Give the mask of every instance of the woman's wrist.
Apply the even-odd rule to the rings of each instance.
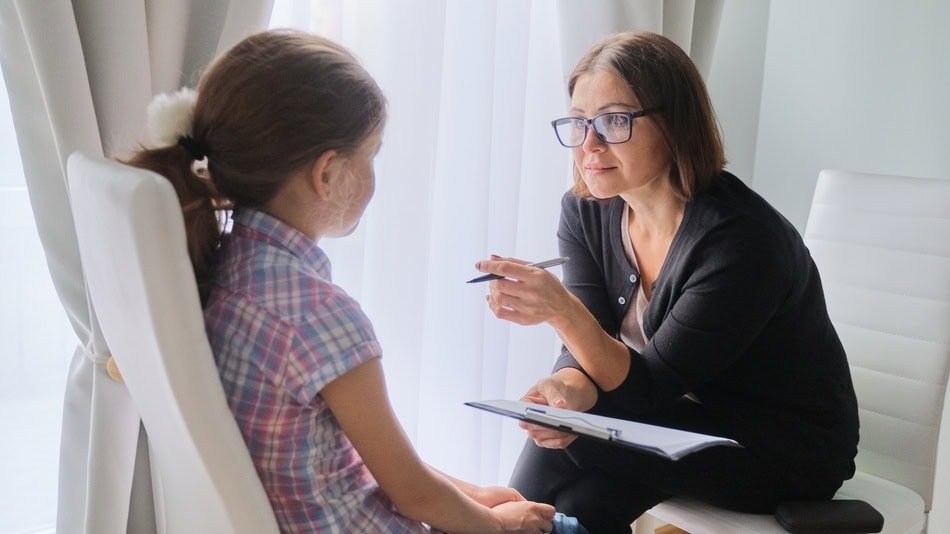
[[[607,334],[596,319],[578,298],[568,292],[569,299],[564,301],[564,312],[548,321],[572,356],[583,369],[586,376],[597,388],[608,391],[620,385],[629,370],[629,351],[623,343]]]
[[[583,320],[583,315],[589,315],[587,309],[579,299],[571,293],[565,290],[563,299],[555,308],[561,311],[550,318],[547,322],[556,332],[562,339],[570,333],[570,329],[577,326],[579,320]]]
[[[599,394],[596,383],[582,370],[570,367],[557,370],[554,375],[564,386],[566,390],[565,397],[571,399],[569,408],[578,411],[586,411],[595,405]]]

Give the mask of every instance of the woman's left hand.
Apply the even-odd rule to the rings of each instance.
[[[489,306],[496,317],[522,325],[531,325],[558,320],[569,307],[569,294],[556,276],[543,269],[529,266],[525,261],[512,258],[502,258],[494,255],[488,260],[479,261],[475,268],[481,272],[500,275],[505,278],[489,281],[489,293],[486,297]]]

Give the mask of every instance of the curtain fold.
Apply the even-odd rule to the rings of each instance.
[[[708,80],[715,51],[724,4],[724,0],[705,0],[696,4],[692,19],[692,28],[690,46],[687,50],[704,79]]]
[[[140,441],[140,420],[123,385],[109,377],[104,367],[110,356],[96,324],[95,313],[86,294],[65,181],[65,160],[74,151],[118,157],[144,140],[145,109],[153,94],[193,83],[197,73],[218,50],[228,48],[248,32],[265,27],[272,0],[158,0],[116,3],[110,0],[11,0],[0,4],[0,59],[6,80],[33,213],[53,283],[80,342],[70,366],[64,400],[57,521],[57,533],[155,532],[148,465]]]

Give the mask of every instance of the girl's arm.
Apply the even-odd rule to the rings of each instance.
[[[356,367],[325,386],[320,394],[328,405],[344,431],[383,490],[401,514],[444,531],[456,533],[475,532],[513,532],[536,533],[549,531],[552,527],[554,508],[548,505],[524,501],[507,502],[493,508],[479,504],[449,479],[420,460],[401,427],[390,405],[381,364],[378,359],[372,359]],[[471,490],[471,485],[465,484],[466,489]]]
[[[500,486],[489,486],[485,487],[476,485],[453,477],[430,466],[429,467],[450,481],[461,491],[466,495],[480,504],[487,507],[491,508],[506,502],[519,501],[524,501],[525,499],[518,491],[513,488]]]

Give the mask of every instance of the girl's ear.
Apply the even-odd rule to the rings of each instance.
[[[342,159],[335,150],[328,150],[321,155],[312,166],[310,180],[312,186],[321,200],[328,200],[332,193],[342,168]]]

